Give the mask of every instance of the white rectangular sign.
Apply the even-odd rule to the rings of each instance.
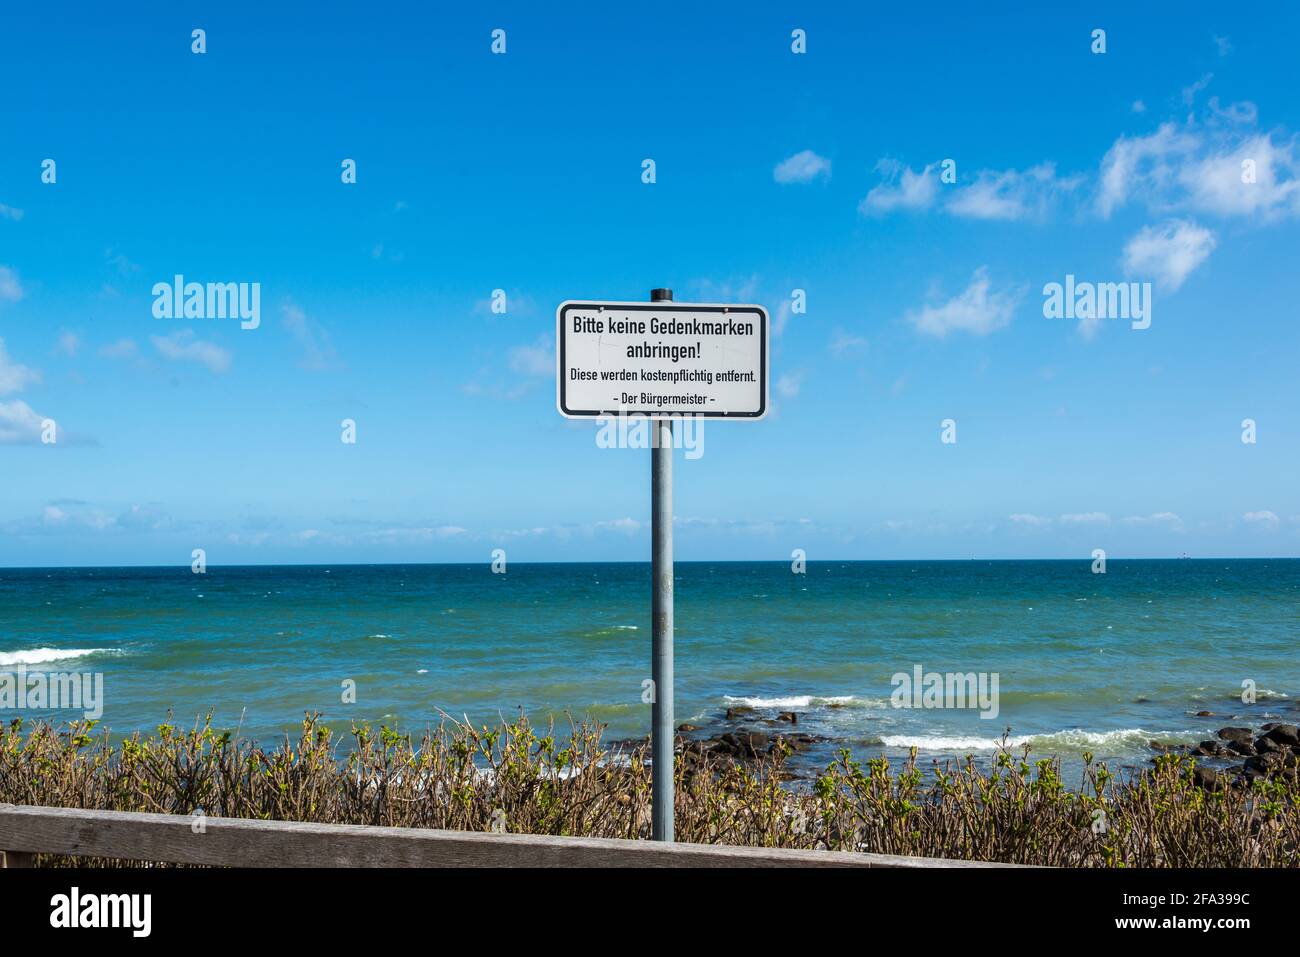
[[[591,417],[616,413],[664,416],[689,415],[741,419],[760,419],[767,413],[768,315],[762,306],[660,302],[608,302],[566,301],[557,308],[558,409],[565,417]]]

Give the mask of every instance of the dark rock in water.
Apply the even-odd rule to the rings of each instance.
[[[698,730],[698,726],[687,723],[682,723],[677,728],[677,733],[683,733],[692,732]]]
[[[777,716],[777,720],[793,724],[797,724],[798,722],[799,715],[792,711],[782,711]]]
[[[1205,710],[1196,712],[1196,716],[1202,717],[1206,717],[1213,716],[1213,712]]]
[[[1256,751],[1261,754],[1272,752],[1288,751],[1289,749],[1284,746],[1277,743],[1266,736],[1261,736],[1254,744]]]
[[[1144,697],[1139,697],[1134,699],[1134,703],[1142,704],[1143,703],[1150,703],[1151,699]]]
[[[1284,756],[1279,752],[1270,752],[1249,757],[1243,764],[1247,773],[1254,771],[1259,774],[1264,774],[1280,766]]]
[[[1230,753],[1227,749],[1221,742],[1214,740],[1208,740],[1202,742],[1192,749],[1191,753],[1206,756],[1221,756]]]
[[[758,731],[743,730],[736,732],[726,732],[705,743],[710,746],[712,751],[736,758],[749,759],[754,758],[767,750],[770,740],[768,734]]]
[[[1250,756],[1256,753],[1253,742],[1249,739],[1243,741],[1233,740],[1226,742],[1226,747],[1231,751],[1237,754]]]
[[[1193,783],[1197,786],[1213,791],[1221,790],[1224,783],[1224,776],[1220,773],[1202,766],[1198,766],[1193,771]]]
[[[754,713],[754,709],[749,706],[741,705],[727,708],[725,715],[726,720],[731,721],[739,720],[746,716]]]
[[[1227,727],[1219,729],[1216,733],[1217,737],[1226,741],[1252,741],[1254,736],[1249,728],[1237,727]]]
[[[1296,725],[1279,723],[1270,728],[1266,727],[1265,737],[1280,745],[1293,746],[1300,743],[1300,729]]]

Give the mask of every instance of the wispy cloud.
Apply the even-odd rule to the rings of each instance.
[[[98,351],[98,355],[104,358],[115,359],[133,359],[139,356],[139,350],[136,342],[128,338],[124,338],[102,347]]]
[[[1148,135],[1118,138],[1102,159],[1096,205],[1103,218],[1128,204],[1139,203],[1159,214],[1190,212],[1223,217],[1268,220],[1300,215],[1300,154],[1295,136],[1259,130],[1255,105],[1245,102],[1221,109],[1217,99],[1211,99],[1206,116],[1183,123],[1165,122]]]
[[[1183,519],[1175,513],[1166,511],[1143,516],[1134,515],[1123,518],[1121,524],[1130,526],[1149,527],[1164,527],[1170,530],[1180,531],[1184,529]]]
[[[17,272],[8,266],[0,266],[0,301],[16,302],[22,299],[25,294]]]
[[[159,354],[168,361],[194,362],[204,366],[214,373],[224,373],[230,368],[232,357],[229,351],[213,343],[197,339],[193,330],[183,329],[166,336],[150,335],[150,340]]]
[[[1063,514],[1058,518],[1062,524],[1071,525],[1098,524],[1103,525],[1111,525],[1111,516],[1104,512],[1088,512],[1086,513],[1071,513]]]
[[[1182,98],[1184,103],[1189,106],[1194,103],[1198,95],[1208,87],[1214,78],[1214,73],[1206,73],[1197,81],[1182,90]]]
[[[985,336],[1010,324],[1016,306],[1025,293],[1023,288],[994,289],[986,267],[980,267],[973,275],[970,283],[960,294],[943,302],[928,304],[908,313],[906,318],[918,331],[941,339],[953,332],[964,332],[977,336]]]
[[[57,353],[72,358],[76,356],[80,348],[81,342],[80,336],[76,333],[72,331],[65,330],[60,333],[57,340],[55,349]]]
[[[832,337],[829,348],[837,357],[860,351],[867,348],[869,344],[867,339],[847,333],[837,328]]]
[[[939,207],[955,216],[969,219],[1010,221],[1044,219],[1060,198],[1076,191],[1084,182],[1084,176],[1059,177],[1054,163],[1044,162],[1026,169],[982,170],[974,173],[968,182],[944,186],[940,184],[939,163],[932,163],[916,171],[895,160],[881,159],[875,169],[884,176],[882,182],[872,189],[858,207],[864,215],[889,213],[895,211],[921,211]]]
[[[883,175],[883,182],[871,189],[859,205],[859,212],[865,215],[884,214],[898,210],[922,210],[930,208],[938,197],[939,184],[935,164],[927,165],[918,172],[896,160],[886,158],[878,161],[874,169]]]
[[[4,340],[0,338],[0,396],[22,391],[28,386],[41,381],[41,376],[39,372],[13,360],[8,353]]]
[[[42,422],[45,417],[35,412],[27,403],[20,400],[14,400],[0,403],[0,444],[35,444],[40,442]]]
[[[287,302],[281,306],[282,321],[300,349],[299,366],[310,371],[323,371],[338,367],[337,355],[328,332],[318,323],[307,316],[303,309],[293,302]]]
[[[1029,513],[1018,513],[1008,516],[1009,520],[1014,524],[1025,527],[1030,527],[1036,528],[1048,526],[1052,523],[1050,518]]]
[[[1243,521],[1249,524],[1270,529],[1277,528],[1280,524],[1281,520],[1274,512],[1267,510],[1255,511],[1245,513],[1242,517]]]
[[[1021,171],[1013,169],[998,171],[985,170],[977,173],[970,185],[956,187],[946,207],[950,213],[966,218],[1007,221],[1045,218],[1058,198],[1071,193],[1083,183],[1082,176],[1061,178],[1056,175],[1055,163],[1045,162]]]
[[[554,342],[550,336],[543,336],[533,344],[514,347],[509,354],[509,365],[512,370],[523,375],[539,377],[554,376],[556,369],[556,362]]]
[[[831,164],[830,160],[820,156],[811,150],[804,150],[777,164],[773,172],[775,182],[784,184],[799,183],[808,183],[820,178],[829,180],[831,176]]]
[[[1123,265],[1128,274],[1153,278],[1167,291],[1177,290],[1191,273],[1207,259],[1218,243],[1210,230],[1188,220],[1171,220],[1157,227],[1145,226],[1128,241],[1123,252]]]

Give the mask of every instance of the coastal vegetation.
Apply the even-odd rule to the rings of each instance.
[[[1267,740],[1279,743],[1265,773],[1235,777],[1199,764],[1202,755],[1182,752],[1157,753],[1148,772],[1119,776],[1086,756],[1083,781],[1067,787],[1056,759],[1003,747],[992,760],[924,764],[915,755],[894,768],[883,758],[860,761],[844,751],[811,781],[791,782],[782,767],[791,750],[781,737],[746,755],[682,743],[677,766],[676,834],[678,841],[857,851],[1076,867],[1296,867],[1300,861],[1300,788],[1288,725]],[[648,839],[650,831],[650,777],[646,747],[603,744],[600,725],[533,726],[526,717],[481,727],[449,721],[415,736],[359,724],[340,735],[309,714],[297,733],[267,747],[212,727],[210,715],[186,729],[170,723],[118,740],[92,721],[60,726],[16,719],[0,727],[0,803],[353,824]],[[48,857],[42,865],[124,863]]]

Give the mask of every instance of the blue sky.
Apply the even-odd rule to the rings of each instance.
[[[563,421],[553,399],[554,307],[567,297],[637,300],[666,285],[682,300],[761,302],[773,314],[772,413],[761,423],[709,423],[702,459],[676,461],[679,559],[897,558],[1201,556],[1300,556],[1300,324],[1300,98],[1294,72],[1297,13],[1209,4],[1093,4],[1074,12],[1017,4],[861,8],[751,3],[611,11],[599,5],[498,4],[475,12],[385,3],[334,14],[318,5],[140,3],[129,16],[100,5],[54,4],[0,18],[0,340],[0,565],[185,564],[202,547],[210,562],[483,561],[499,546],[514,560],[645,560],[649,553],[648,451],[597,448],[594,423]],[[1045,318],[1042,288],[1070,274],[1088,282],[1152,282],[1152,326]],[[196,282],[260,282],[262,323],[153,317],[151,288],[179,273]],[[207,53],[191,53],[192,29],[206,29]],[[489,310],[493,289],[507,291],[507,314]],[[356,420],[357,443],[340,442],[342,419]],[[506,54],[490,52],[492,29],[506,30]],[[807,313],[790,312],[792,290],[806,290]],[[942,420],[956,420],[957,443],[941,443]],[[807,31],[807,53],[791,52],[793,29]],[[57,443],[39,441],[45,418],[57,422]],[[340,164],[355,159],[357,183],[341,183]],[[55,159],[57,182],[41,183],[44,159]],[[956,161],[956,183],[940,181],[943,160]],[[1241,442],[1245,418],[1256,421],[1257,442]],[[656,161],[656,183],[641,182],[645,158]],[[1096,28],[1106,30],[1106,53],[1091,52]],[[1255,182],[1241,182],[1242,159],[1254,161]]]

